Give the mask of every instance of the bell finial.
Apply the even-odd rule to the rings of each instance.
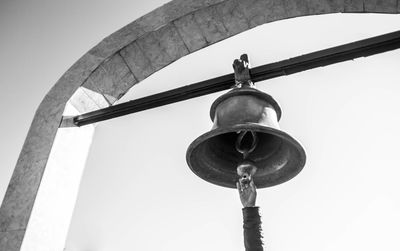
[[[242,54],[239,59],[235,59],[233,63],[233,67],[235,76],[235,87],[239,87],[238,88],[242,87],[242,85],[248,85],[249,87],[253,87],[254,85],[251,80],[249,68],[249,62],[247,54]]]

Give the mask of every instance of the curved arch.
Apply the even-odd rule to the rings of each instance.
[[[58,81],[47,94],[37,109],[0,209],[0,250],[20,250],[28,225],[39,189],[43,181],[43,176],[66,104],[69,100],[80,112],[86,112],[88,108],[74,99],[95,99],[94,106],[100,108],[111,105],[120,98],[134,85],[171,63],[188,54],[262,24],[294,17],[334,13],[400,13],[399,0],[309,0],[305,1],[289,0],[200,0],[196,1],[174,0],[129,24],[106,38],[80,58]],[[81,86],[90,90],[79,96],[74,95]]]

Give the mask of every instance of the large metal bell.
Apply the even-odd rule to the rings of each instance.
[[[218,98],[212,105],[210,115],[214,123],[212,129],[192,142],[187,151],[186,158],[188,164],[192,171],[202,179],[217,185],[235,189],[238,178],[237,167],[244,161],[253,162],[257,169],[253,179],[257,188],[262,188],[276,185],[288,181],[299,173],[305,164],[306,158],[305,152],[300,143],[279,128],[278,122],[281,116],[281,109],[275,100],[269,95],[250,86],[243,86],[232,90]]]

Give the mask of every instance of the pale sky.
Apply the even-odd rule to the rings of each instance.
[[[281,127],[302,143],[307,153],[307,163],[303,171],[293,180],[275,187],[259,190],[257,203],[261,208],[266,249],[275,251],[298,250],[400,250],[397,234],[400,226],[399,171],[398,149],[400,120],[397,109],[400,105],[399,68],[400,50],[317,69],[260,83],[256,86],[274,96],[283,109]],[[215,186],[200,179],[190,171],[185,162],[186,147],[197,137],[210,129],[212,125],[208,115],[211,104],[222,92],[104,122],[98,124],[90,151],[66,245],[66,251],[164,250],[243,250],[241,205],[236,190]],[[46,93],[61,75],[83,54],[103,38],[166,1],[69,1],[50,1],[3,1],[0,5],[0,83],[3,88],[0,101],[2,119],[0,134],[0,155],[2,159],[0,171],[0,198],[3,196],[35,110]],[[232,72],[232,60],[247,52],[253,67],[325,48],[393,31],[400,29],[400,16],[335,14],[286,20],[262,26],[188,56],[162,70],[131,89],[121,102]]]

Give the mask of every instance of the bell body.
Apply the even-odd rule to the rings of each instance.
[[[286,133],[280,130],[278,122],[281,116],[281,109],[275,100],[269,95],[254,88],[248,87],[234,89],[218,98],[211,107],[210,114],[214,124],[211,130],[197,138],[188,148],[186,158],[189,166],[193,172],[201,178],[216,185],[232,188],[236,188],[236,183],[239,178],[236,167],[245,160],[243,154],[239,152],[237,144],[240,133],[244,135],[240,141],[244,149],[255,147],[245,158],[255,163],[257,170],[253,178],[255,185],[259,188],[273,186],[285,182],[297,175],[305,164],[306,157],[304,149],[296,140]]]

